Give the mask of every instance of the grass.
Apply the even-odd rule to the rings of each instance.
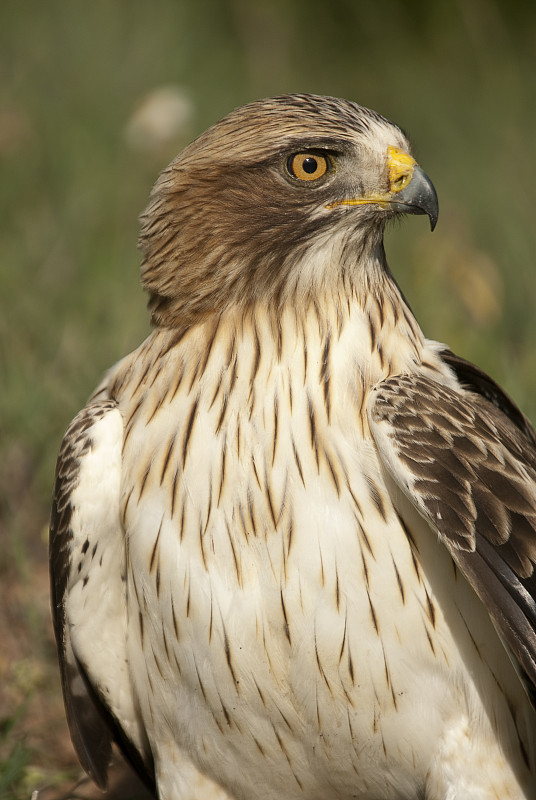
[[[30,0],[22,6],[8,0],[0,8],[0,210],[3,264],[0,273],[0,628],[7,649],[0,657],[0,797],[27,797],[28,777],[40,773],[44,782],[74,763],[66,738],[48,612],[45,531],[56,453],[64,429],[108,366],[137,344],[149,330],[144,298],[138,284],[137,221],[157,173],[187,140],[236,105],[262,95],[298,90],[347,96],[382,112],[406,128],[415,143],[416,155],[439,189],[442,216],[433,237],[422,220],[410,219],[387,237],[391,265],[428,336],[440,339],[493,374],[536,420],[536,282],[535,277],[536,229],[534,225],[536,100],[534,40],[536,13],[533,5],[494,0],[384,1],[376,6],[337,0],[328,4],[317,0],[181,0],[82,3],[78,0]],[[190,97],[194,116],[170,143],[141,150],[128,144],[125,131],[141,100],[157,86],[177,85]],[[34,678],[29,690],[14,667],[23,663]]]
[[[23,707],[15,716],[3,719],[0,724],[0,751],[1,755],[0,766],[0,797],[7,797],[24,779],[28,765],[31,759],[31,753],[25,743],[24,739],[17,739],[13,736],[17,723],[23,714]]]

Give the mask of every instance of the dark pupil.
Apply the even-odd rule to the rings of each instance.
[[[302,167],[303,171],[309,174],[313,174],[317,170],[318,166],[317,160],[313,157],[309,157],[303,160]]]

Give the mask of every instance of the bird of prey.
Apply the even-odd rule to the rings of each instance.
[[[403,214],[427,214],[434,227],[438,212],[436,192],[399,128],[375,112],[345,100],[298,94],[257,101],[236,110],[190,144],[159,177],[141,222],[142,277],[155,328],[141,346],[113,367],[66,432],[58,462],[50,531],[53,609],[68,722],[81,764],[102,788],[113,740],[162,800],[190,800],[194,797],[285,800],[474,800],[536,797],[536,436],[524,415],[491,378],[441,344],[425,338],[386,263],[383,241],[385,223]]]

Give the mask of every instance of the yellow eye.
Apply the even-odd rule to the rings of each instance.
[[[310,153],[300,153],[290,157],[287,166],[291,175],[303,181],[313,181],[322,177],[327,171],[329,164],[328,159],[321,155]]]

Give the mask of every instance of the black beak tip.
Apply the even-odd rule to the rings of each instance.
[[[425,214],[429,217],[431,232],[435,229],[438,220],[439,210],[437,194],[434,186],[430,179],[417,164],[414,168],[414,174],[409,184],[398,194],[394,200],[393,205],[401,211],[411,214]]]
[[[427,214],[430,222],[430,229],[433,232],[437,224],[439,212],[439,207],[437,194],[434,186],[431,180],[421,168],[417,166],[415,172],[413,179],[407,188],[414,193],[413,204],[421,210],[421,213]]]

